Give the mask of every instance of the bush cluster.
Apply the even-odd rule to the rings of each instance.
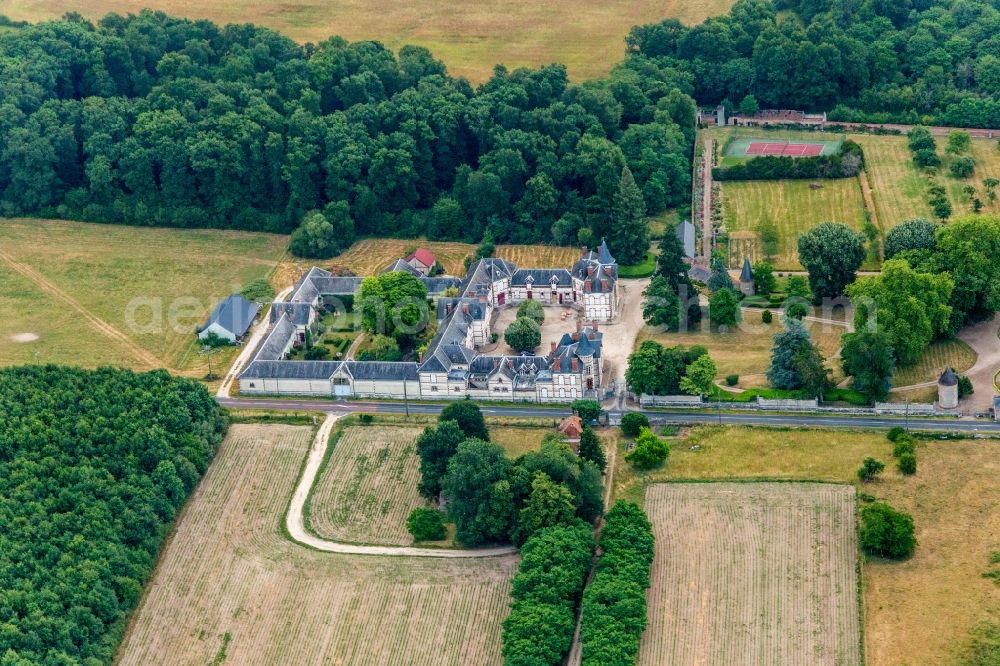
[[[641,636],[646,625],[646,591],[650,583],[650,569],[653,561],[655,540],[649,520],[637,505],[619,500],[607,514],[600,542],[602,554],[591,583],[584,593],[581,632],[583,666],[625,666],[635,664]]]
[[[575,612],[592,562],[594,543],[590,526],[580,520],[572,525],[550,527],[537,531],[521,548],[521,560],[518,571],[513,580],[511,613],[503,622],[502,637],[503,645],[502,650],[505,666],[558,666],[562,664],[572,644],[575,625]]]
[[[860,145],[850,140],[845,140],[834,155],[810,157],[764,156],[752,158],[735,166],[714,168],[712,174],[714,179],[720,181],[768,180],[839,178],[855,177],[864,167],[864,154]]]

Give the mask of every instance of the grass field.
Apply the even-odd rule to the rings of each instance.
[[[107,363],[142,369],[165,367],[198,376],[206,374],[206,361],[196,355],[194,327],[203,322],[216,302],[252,279],[268,275],[284,255],[288,237],[241,232],[144,228],[44,220],[4,219],[0,221],[0,294],[0,365],[39,362],[66,363],[90,367]],[[34,342],[15,343],[12,336],[39,336]],[[218,355],[213,362],[224,363],[224,355]]]
[[[824,484],[745,483],[655,484],[646,490],[646,510],[654,527],[657,545],[648,600],[649,623],[643,636],[638,664],[649,666],[664,664],[836,664],[846,666],[861,663],[857,589],[857,546],[854,515],[854,489],[849,486]]]
[[[644,327],[636,340],[636,347],[645,339],[652,339],[666,346],[682,345],[686,347],[700,345],[706,347],[717,366],[719,379],[731,374],[740,374],[740,387],[747,388],[763,386],[767,384],[764,374],[769,366],[773,344],[773,336],[783,329],[778,316],[768,325],[761,322],[760,310],[743,311],[743,325],[725,333],[710,330],[707,324],[698,330],[683,333],[661,332],[649,327]],[[805,321],[806,325],[834,373],[834,377],[843,376],[839,364],[834,358],[840,347],[840,337],[847,331],[844,327]]]
[[[864,218],[864,209],[861,189],[857,179],[845,179],[809,181],[801,180],[727,182],[722,184],[723,215],[727,231],[756,231],[761,222],[767,220],[774,224],[781,238],[780,249],[772,261],[777,269],[800,270],[797,245],[799,236],[821,222],[828,221],[843,223],[860,231]],[[820,189],[811,189],[814,184],[822,185]]]
[[[343,431],[322,474],[317,480],[310,498],[309,528],[319,536],[337,541],[386,545],[409,545],[413,541],[406,528],[406,519],[412,509],[426,504],[417,491],[419,476],[419,458],[416,454],[415,441],[423,429],[394,427],[352,426]]]
[[[672,452],[664,469],[637,474],[619,455],[615,475],[615,496],[642,502],[649,484],[681,480],[814,480],[855,484],[859,489],[913,514],[919,543],[912,559],[899,563],[870,560],[863,563],[866,664],[870,666],[897,666],[901,664],[959,664],[972,628],[1000,610],[1000,588],[980,575],[988,569],[989,553],[1000,549],[1000,514],[995,507],[1000,475],[1000,441],[922,441],[917,445],[918,471],[914,477],[904,477],[893,468],[890,443],[880,434],[861,432],[704,427],[692,430],[687,438],[671,440]],[[859,485],[856,470],[867,455],[889,463],[881,481]]]
[[[599,3],[577,0],[543,3],[526,0],[509,0],[499,5],[491,3],[455,3],[438,0],[418,0],[411,2],[332,0],[266,0],[250,3],[233,0],[220,0],[210,3],[187,0],[0,0],[0,12],[13,19],[34,21],[57,18],[67,12],[78,12],[94,20],[112,11],[124,14],[147,7],[193,18],[208,18],[221,23],[250,22],[271,27],[301,42],[319,42],[334,34],[351,40],[376,39],[395,49],[407,44],[424,45],[449,66],[449,71],[480,83],[491,75],[494,63],[516,66],[534,66],[556,62],[566,64],[574,80],[601,75],[624,58],[624,37],[634,24],[653,23],[672,16],[690,24],[727,12],[733,0],[675,0]]]
[[[920,383],[937,380],[946,367],[951,366],[956,372],[961,373],[967,370],[975,364],[977,357],[975,351],[967,344],[960,340],[954,339],[933,342],[925,351],[916,364],[896,369],[893,378],[893,384],[897,386],[907,386]]]
[[[327,262],[318,262],[323,266],[345,268],[359,275],[369,275],[378,273],[413,248],[425,247],[435,254],[437,261],[443,265],[447,274],[461,276],[465,274],[464,259],[475,254],[476,246],[462,243],[380,238],[360,240],[342,254]],[[541,245],[497,245],[497,256],[514,262],[520,267],[570,267],[579,258],[580,252],[579,248]],[[296,262],[301,271],[308,270],[307,262]]]
[[[232,428],[217,457],[181,517],[120,650],[117,662],[123,665],[165,663],[195,666],[210,664],[383,664],[422,665],[431,654],[435,664],[462,666],[470,664],[500,664],[500,625],[508,610],[510,581],[517,563],[515,558],[465,560],[348,556],[313,551],[288,541],[280,528],[295,481],[312,439],[312,428],[274,425],[237,425]]]

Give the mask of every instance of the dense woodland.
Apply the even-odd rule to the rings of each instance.
[[[706,104],[726,103],[729,108],[737,108],[749,94],[761,107],[837,111],[830,117],[842,120],[896,121],[910,123],[929,122],[961,126],[1000,127],[1000,10],[985,0],[778,0],[739,0],[727,15],[710,18],[698,26],[687,28],[674,19],[632,29],[626,43],[632,56],[664,70],[691,77],[697,101]]]
[[[432,238],[478,241],[488,229],[496,241],[578,243],[613,234],[613,220],[626,166],[642,194],[645,211],[651,214],[689,202],[694,113],[692,78],[637,59],[617,67],[607,78],[570,86],[563,65],[510,72],[501,67],[479,88],[449,76],[443,64],[424,48],[404,47],[397,55],[375,42],[349,43],[337,37],[303,46],[273,31],[250,25],[218,25],[146,11],[136,16],[109,15],[95,25],[77,16],[0,32],[0,214],[53,216],[99,222],[291,232],[310,210],[331,214],[341,243],[359,235],[426,235]]]
[[[94,371],[49,366],[0,370],[0,558],[0,660],[3,664],[94,665],[110,663],[130,613],[135,607],[172,520],[208,466],[225,432],[225,423],[215,402],[201,384],[159,371],[145,374],[109,369]]]

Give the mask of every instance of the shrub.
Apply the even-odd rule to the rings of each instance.
[[[540,325],[544,322],[545,316],[544,308],[538,301],[532,300],[524,300],[519,306],[517,310],[517,318],[526,317],[531,319]]]
[[[964,156],[953,159],[949,167],[950,172],[953,177],[961,179],[965,179],[970,177],[975,173],[976,161],[972,156]]]
[[[313,346],[306,350],[303,357],[307,360],[321,360],[326,358],[329,356],[330,352],[329,348],[325,346]]]
[[[907,475],[911,475],[916,473],[917,465],[917,460],[915,454],[912,452],[905,452],[901,454],[900,453],[897,465],[900,472]]]
[[[916,544],[913,519],[910,515],[896,510],[887,504],[881,502],[877,502],[864,507],[861,512],[860,542],[862,547],[868,554],[894,559],[902,559],[911,555]]]
[[[961,399],[974,393],[974,387],[969,377],[962,375],[958,376],[958,394]]]
[[[638,469],[650,469],[661,466],[670,454],[669,444],[658,437],[648,428],[642,428],[637,438],[635,449],[624,457]]]
[[[800,320],[809,314],[809,308],[804,302],[796,301],[788,305],[785,310],[785,313],[787,317]]]
[[[239,293],[248,301],[262,303],[274,301],[275,293],[273,288],[266,278],[256,278],[245,285]]]
[[[858,472],[858,476],[861,481],[867,482],[872,480],[884,470],[885,464],[871,457],[869,457],[864,460],[862,465]]]
[[[438,541],[444,539],[447,534],[442,513],[435,509],[427,507],[419,507],[412,510],[407,520],[407,529],[416,541]]]
[[[894,457],[899,458],[905,454],[915,454],[915,446],[914,441],[910,438],[904,438],[899,440],[894,444],[893,455]]]
[[[649,420],[644,414],[637,412],[629,412],[622,416],[620,427],[623,433],[629,437],[637,437],[640,433],[642,428],[649,428]]]
[[[374,420],[374,415],[365,413],[359,415],[359,420],[360,424],[365,425],[370,425]]]
[[[890,428],[886,435],[888,440],[892,442],[896,442],[904,436],[908,436],[905,429],[900,426],[895,426]]]
[[[761,314],[761,321],[766,324],[770,324],[773,320],[773,316],[771,310],[764,310]]]
[[[728,386],[736,386],[739,381],[739,374],[731,374],[726,376],[725,381]]]
[[[519,352],[525,352],[532,351],[540,345],[541,341],[541,334],[539,324],[533,319],[526,317],[518,317],[514,322],[509,325],[504,333],[504,340],[511,348]]]
[[[571,409],[579,415],[582,421],[586,423],[590,423],[599,419],[603,411],[599,403],[594,400],[585,400],[581,399],[575,401],[570,405]]]

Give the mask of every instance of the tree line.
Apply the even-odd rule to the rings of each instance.
[[[830,120],[879,122],[924,123],[980,127],[1000,127],[1000,11],[986,0],[903,0],[896,2],[869,0],[851,3],[828,0],[739,0],[726,15],[711,18],[690,28],[673,19],[633,28],[626,40],[631,56],[693,78],[695,98],[702,104],[725,104],[729,109],[763,107],[831,111]]]
[[[0,214],[49,216],[100,222],[161,226],[226,228],[288,233],[306,221],[308,232],[296,237],[296,248],[305,256],[337,252],[357,235],[425,235],[431,238],[477,242],[488,231],[497,242],[592,244],[636,216],[688,204],[695,112],[692,77],[651,62],[627,61],[601,79],[570,85],[564,65],[510,71],[498,65],[491,79],[477,87],[451,75],[425,48],[405,46],[396,55],[377,42],[348,42],[338,37],[302,46],[273,31],[248,24],[224,26],[144,11],[125,17],[112,13],[94,24],[73,13],[57,20],[0,32]],[[628,234],[616,249],[627,252]]]
[[[845,140],[834,155],[807,157],[773,156],[760,156],[726,167],[717,167],[712,170],[713,179],[721,181],[806,179],[829,178],[849,178],[857,176],[864,167],[864,154],[861,146],[850,140]]]
[[[137,604],[174,517],[208,467],[226,430],[226,422],[216,402],[198,382],[170,377],[164,370],[143,374],[107,368],[95,371],[50,366],[0,369],[0,549],[0,653],[4,664],[110,664],[130,615]]]

